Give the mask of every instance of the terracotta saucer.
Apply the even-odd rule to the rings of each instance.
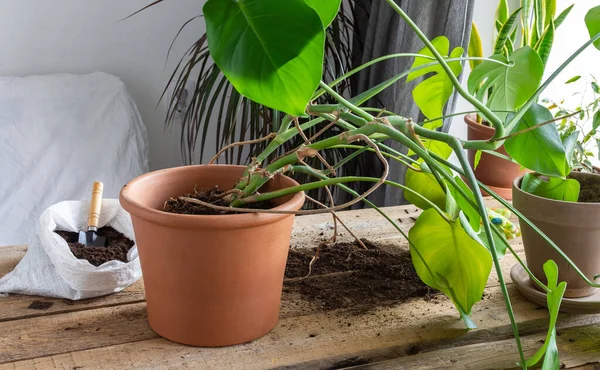
[[[529,300],[541,306],[547,307],[546,294],[534,288],[528,274],[522,266],[517,262],[512,268],[510,273],[512,280],[520,292]],[[597,293],[587,297],[579,298],[563,298],[560,310],[562,312],[581,314],[587,314],[600,313],[600,289],[598,289]]]

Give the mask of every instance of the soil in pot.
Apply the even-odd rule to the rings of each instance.
[[[181,214],[202,215],[218,215],[237,214],[240,212],[225,211],[219,210],[202,205],[189,202],[178,198],[170,198],[165,204],[163,209],[165,212]],[[190,193],[183,195],[183,197],[197,199],[207,203],[213,204],[217,206],[227,207],[230,204],[224,199],[225,191],[220,190],[218,186],[212,188],[197,190],[196,188]],[[269,201],[252,203],[247,206],[247,208],[254,209],[270,209],[276,207],[273,203]]]
[[[600,183],[588,183],[581,186],[580,192],[578,200],[579,203],[600,203]]]
[[[326,311],[342,308],[356,309],[356,314],[365,312],[391,302],[396,303],[419,297],[429,300],[435,297],[438,292],[424,284],[419,278],[413,266],[409,251],[401,251],[392,254],[382,249],[379,245],[363,240],[368,249],[366,250],[354,243],[339,243],[320,249],[319,258],[314,262],[310,276],[304,279],[308,272],[308,266],[317,249],[291,249],[289,255],[285,275],[284,292],[289,293],[296,292],[310,301],[317,301],[321,309]]]
[[[116,260],[128,263],[127,254],[129,250],[135,243],[124,235],[111,227],[108,226],[98,229],[98,235],[106,237],[108,241],[108,246],[104,247],[98,246],[94,246],[88,247],[78,242],[78,233],[66,231],[56,230],[55,232],[65,240],[74,256],[79,259],[84,259],[88,261],[93,265],[97,267],[108,261]]]

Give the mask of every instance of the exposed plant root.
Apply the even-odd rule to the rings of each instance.
[[[222,148],[208,163],[208,164],[212,164],[225,152],[230,149],[234,147],[252,144],[258,143],[260,142],[269,140],[274,138],[278,135],[275,133],[271,133],[266,136],[261,138],[245,141],[232,143]]]

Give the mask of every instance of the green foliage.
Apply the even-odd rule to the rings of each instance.
[[[256,102],[281,111],[298,116],[304,115],[305,109],[321,79],[325,37],[324,27],[318,14],[302,0],[246,0],[232,1],[210,0],[203,7],[206,23],[209,49],[213,59],[223,73],[238,91]],[[293,29],[295,32],[281,32],[285,29]]]
[[[483,49],[482,40],[478,28],[473,21],[468,48],[468,56],[475,58],[483,58]],[[473,69],[483,62],[480,60],[469,60],[470,65],[472,70]]]
[[[566,179],[554,177],[543,178],[542,176],[535,174],[527,173],[524,177],[520,188],[524,191],[540,197],[557,200],[571,202],[577,202],[579,197],[580,185],[578,181],[574,179]]]
[[[524,131],[524,132],[509,138],[505,142],[505,148],[508,154],[521,165],[531,170],[545,175],[552,176],[564,177],[569,174],[570,170],[566,156],[566,152],[555,124],[554,123],[544,124],[554,119],[551,113],[547,108],[535,103],[525,114],[515,128],[513,133]]]
[[[540,58],[545,66],[548,61],[553,43],[554,42],[555,28],[554,22],[552,21],[543,34],[536,45],[536,50],[537,48]]]
[[[469,315],[474,304],[481,300],[486,283],[491,270],[492,260],[488,250],[468,235],[458,219],[448,223],[435,209],[430,209],[423,212],[409,232],[409,238],[412,243],[411,252],[413,263],[418,274],[422,281],[428,285],[443,292],[450,297],[463,317]]]
[[[600,33],[600,6],[596,6],[588,11],[585,18],[585,22],[591,37],[595,37],[596,35]],[[597,40],[594,44],[596,48],[600,49],[600,40]]]
[[[433,175],[422,170],[420,172],[410,169],[408,169],[405,176],[405,186],[417,192],[442,209],[445,209],[446,201],[446,195],[443,188],[439,184]],[[409,192],[405,192],[404,195],[407,201],[420,208],[426,210],[432,207],[431,205],[415,195]]]
[[[454,90],[452,82],[440,65],[435,65],[410,73],[407,78],[407,82],[428,74],[433,73],[433,75],[425,79],[416,86],[412,92],[413,98],[416,104],[428,119],[434,119],[443,116],[443,108],[451,96]],[[445,36],[440,36],[431,41],[435,48],[442,56],[447,57],[450,49],[449,41]],[[455,76],[459,76],[462,71],[462,66],[459,61],[448,63]],[[412,67],[413,68],[431,63],[431,59],[416,57]],[[463,48],[458,47],[453,49],[449,56],[451,58],[459,58],[464,52]],[[438,120],[425,124],[426,128],[433,129],[442,126],[442,121]],[[430,57],[434,54],[426,47],[417,53]]]
[[[324,28],[328,27],[334,19],[339,11],[342,0],[329,0],[325,1],[321,0],[304,0],[308,5],[316,11],[321,19]]]
[[[586,85],[590,87],[578,89],[570,96],[564,96],[558,102],[546,100],[544,102],[551,111],[557,124],[569,163],[570,167],[577,170],[592,171],[592,159],[598,155],[599,151],[596,141],[600,138],[597,131],[600,127],[600,91],[596,90],[597,82],[593,76],[582,77],[578,75],[567,80],[564,84],[572,84],[579,81],[581,85]]]
[[[481,218],[477,208],[472,206],[471,204],[475,204],[475,198],[472,192],[468,186],[459,176],[455,176],[454,179],[457,184],[468,196],[467,198],[456,188],[448,184],[448,190],[452,197],[455,201],[460,209],[464,213],[468,220],[471,228],[477,233],[480,229]]]
[[[550,316],[549,327],[548,333],[543,345],[531,358],[527,359],[526,364],[529,367],[535,366],[543,357],[544,359],[542,366],[542,370],[550,370],[559,369],[561,365],[559,360],[559,356],[556,341],[557,332],[556,331],[556,324],[562,299],[566,288],[566,282],[562,282],[558,283],[558,267],[554,261],[548,260],[543,266],[548,282],[547,286],[550,290],[547,294],[547,303]]]
[[[495,44],[494,50],[494,54],[502,54],[505,49],[506,44],[510,39],[509,37],[511,33],[516,20],[518,16],[522,9],[523,8],[518,8],[520,9],[515,10],[507,20],[503,22],[502,26],[499,31]],[[508,55],[508,53],[505,54]]]
[[[491,109],[497,111],[512,111],[523,105],[536,91],[540,84],[543,74],[543,63],[536,51],[526,46],[513,52],[508,59],[501,55],[495,55],[490,58],[506,64],[501,64],[488,61],[482,63],[471,72],[468,79],[468,87],[470,92],[476,95],[478,99],[482,100],[491,88],[486,105]]]

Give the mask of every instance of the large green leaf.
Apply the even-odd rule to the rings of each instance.
[[[481,300],[484,289],[492,267],[492,260],[489,252],[486,248],[469,236],[462,226],[459,220],[448,222],[434,209],[429,209],[421,214],[409,232],[409,238],[411,242],[411,256],[418,275],[424,283],[443,292],[450,297],[463,317],[469,314],[474,304]]]
[[[321,19],[322,23],[325,28],[329,26],[336,16],[340,8],[341,0],[303,0],[316,11]]]
[[[487,105],[490,109],[500,111],[515,110],[521,106],[535,93],[541,82],[544,69],[542,61],[537,53],[531,47],[526,46],[513,52],[508,59],[501,55],[495,55],[490,58],[513,65],[509,66],[489,61],[485,61],[475,68],[469,76],[468,83],[469,91],[482,100],[485,94],[492,88],[492,91],[488,98]],[[506,115],[499,114],[504,119]]]
[[[443,189],[432,174],[424,171],[418,172],[412,169],[408,169],[405,176],[405,186],[417,192],[442,209],[445,209],[446,201],[446,195]],[[404,195],[407,201],[420,208],[425,210],[431,208],[431,205],[417,196],[409,192],[405,192]]]
[[[206,21],[208,42],[210,53],[216,64],[237,90],[245,96],[263,105],[297,116],[303,115],[306,107],[321,79],[324,54],[325,31],[318,13],[302,0],[242,0],[236,1],[208,0],[203,9]],[[282,32],[290,29],[294,32]]]
[[[588,11],[585,18],[585,22],[591,37],[593,37],[600,33],[600,6],[596,6]],[[600,40],[597,40],[594,44],[596,48],[600,49]]]
[[[529,129],[528,131],[519,134],[510,138],[505,141],[505,148],[507,152],[513,159],[526,168],[545,175],[564,177],[570,172],[565,150],[556,127],[555,123],[546,124],[540,127],[530,129],[553,119],[552,113],[546,108],[538,104],[534,104],[528,110],[513,130],[514,133]],[[508,119],[510,120],[513,114],[511,114]]]
[[[421,82],[413,89],[412,94],[416,104],[427,118],[431,120],[443,116],[443,110],[445,105],[453,93],[453,86],[451,81],[444,70],[440,65],[435,65],[410,73],[407,78],[407,82],[428,74],[434,74]],[[450,45],[448,39],[443,36],[439,36],[431,41],[437,51],[444,57],[448,57]],[[458,61],[448,63],[454,75],[457,76],[462,72],[462,64]],[[420,57],[416,57],[414,62],[411,68],[413,68],[431,63],[431,59]],[[456,47],[450,55],[450,58],[457,58],[461,57],[464,51],[461,47]],[[433,129],[442,126],[442,120],[438,120],[424,125],[425,128]],[[434,56],[428,48],[424,48],[418,53],[425,56]]]
[[[580,183],[574,179],[566,179],[551,177],[545,179],[538,175],[529,173],[524,176],[521,186],[522,190],[531,194],[539,196],[544,198],[562,201],[573,202],[577,202],[579,197],[580,189]]]

